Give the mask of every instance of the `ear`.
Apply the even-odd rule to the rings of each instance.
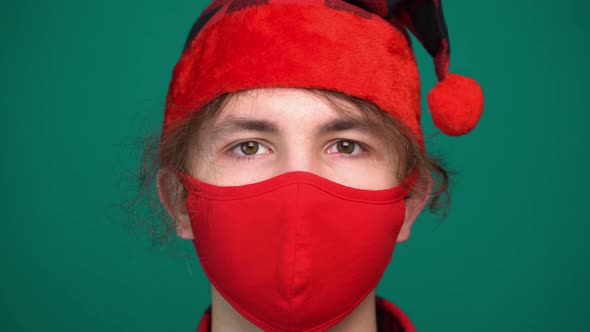
[[[165,208],[175,224],[177,235],[181,238],[187,240],[193,240],[193,234],[188,213],[186,207],[186,201],[180,194],[182,189],[182,185],[178,179],[177,175],[173,172],[166,168],[162,168],[158,171],[157,178],[157,187],[160,201]]]
[[[406,207],[405,212],[405,219],[400,232],[398,235],[396,242],[400,243],[405,241],[409,238],[412,225],[426,205],[431,195],[430,195],[432,188],[432,177],[428,172],[424,172],[417,181],[409,197],[405,199],[405,203]]]

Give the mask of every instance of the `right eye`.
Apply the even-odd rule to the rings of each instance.
[[[264,154],[268,154],[270,150],[263,145],[255,141],[245,141],[238,144],[231,149],[231,152],[235,158],[240,159],[249,159],[257,155]]]

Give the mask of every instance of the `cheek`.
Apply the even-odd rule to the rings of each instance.
[[[326,177],[335,182],[351,187],[362,189],[374,190],[389,189],[399,184],[396,178],[396,170],[388,165],[377,163],[359,163],[357,164],[350,164],[343,167],[334,167],[329,171],[330,175]]]
[[[191,169],[195,177],[204,182],[222,186],[237,186],[261,181],[272,177],[276,172],[276,168],[271,160],[242,161],[222,160],[209,157],[196,159]]]
[[[250,169],[240,168],[242,169],[228,171],[224,170],[216,169],[214,177],[214,183],[218,185],[225,186],[236,186],[248,184],[262,181],[271,178],[273,175],[273,173],[266,169]]]
[[[336,165],[321,164],[305,170],[316,174],[343,185],[355,188],[373,190],[388,189],[396,186],[398,182],[395,176],[395,170],[385,165],[379,165],[364,163],[358,163],[354,164],[349,162]],[[202,163],[198,171],[195,169],[196,173],[196,177],[205,182],[223,186],[235,186],[258,182],[295,169],[284,169],[279,165],[256,163],[252,163],[238,167],[209,162],[210,163]]]
[[[397,172],[399,163],[397,155],[384,151],[386,149],[378,149],[370,152],[365,156],[358,159],[336,158],[327,162],[329,168],[327,173],[331,180],[351,187],[370,190],[379,190],[392,188],[399,184],[397,177]]]
[[[208,153],[192,159],[191,174],[200,180],[212,184],[224,186],[233,186],[259,182],[288,171],[299,170],[311,172],[338,183],[354,188],[376,190],[392,188],[398,184],[395,167],[384,156],[375,154],[357,159],[349,159],[345,157],[331,156],[324,154],[314,155],[302,150],[287,156],[280,157],[277,153],[250,160],[235,160],[229,157]]]
[[[215,184],[216,173],[218,172],[219,168],[209,154],[199,154],[201,155],[195,156],[191,159],[190,170],[190,174],[194,177],[204,182]]]

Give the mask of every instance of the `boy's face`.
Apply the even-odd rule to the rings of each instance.
[[[189,152],[189,172],[202,181],[222,186],[239,185],[257,182],[291,171],[308,171],[347,186],[363,189],[386,189],[397,185],[396,174],[397,156],[391,152],[387,142],[374,131],[362,126],[363,118],[353,119],[335,110],[325,101],[302,90],[281,88],[277,89],[259,89],[254,92],[241,95],[227,106],[212,124],[199,132],[199,147]]]

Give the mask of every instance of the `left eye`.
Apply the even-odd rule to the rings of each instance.
[[[362,151],[362,147],[357,143],[352,141],[342,140],[335,143],[337,144],[332,145],[328,151],[328,153],[339,153],[351,155],[361,153]]]

